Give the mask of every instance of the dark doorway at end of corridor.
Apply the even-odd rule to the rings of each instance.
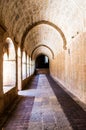
[[[35,67],[35,74],[48,74],[49,72],[49,58],[45,55],[42,54],[40,55],[36,58]]]

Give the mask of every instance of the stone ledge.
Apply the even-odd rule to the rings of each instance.
[[[4,86],[3,89],[4,94],[10,91],[12,91],[10,90],[16,87],[12,86]]]

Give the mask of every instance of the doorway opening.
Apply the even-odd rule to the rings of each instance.
[[[35,66],[36,70],[36,74],[47,73],[49,73],[49,58],[45,55],[42,54],[40,55],[36,58]]]

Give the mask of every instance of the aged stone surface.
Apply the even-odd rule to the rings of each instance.
[[[38,75],[31,80],[33,81],[30,82],[25,90],[19,92],[19,95],[21,95],[21,99],[18,105],[18,103],[17,102],[15,109],[9,117],[9,119],[3,127],[3,129],[8,130],[12,129],[13,130],[54,130],[76,130],[76,129],[80,130],[84,130],[86,127],[86,113],[70,96],[55,82],[48,76],[46,77],[45,75],[41,74],[42,75]]]
[[[16,39],[19,44],[22,42],[21,40],[24,33],[28,26],[29,26],[35,23],[36,22],[43,20],[49,21],[52,23],[53,23],[61,29],[65,36],[67,40],[67,42],[69,42],[73,36],[77,35],[77,32],[81,32],[84,31],[85,25],[85,20],[83,17],[83,13],[86,9],[86,4],[84,0],[83,4],[81,4],[81,0],[78,0],[78,2],[70,0],[64,0],[64,2],[61,0],[43,0],[45,1],[40,0],[36,1],[29,0],[23,1],[25,0],[16,1],[18,0],[10,1],[6,1],[1,0],[0,3],[0,17],[1,21],[7,28],[10,35],[13,35]],[[40,30],[36,29],[34,31],[35,35],[37,34],[38,36],[34,38],[31,38],[34,45],[34,39],[37,44],[40,36],[39,33],[43,27],[42,26],[38,29]],[[46,37],[42,35],[48,43],[48,44],[52,44],[49,42],[51,42],[49,33],[51,33],[50,28],[48,28],[48,33],[47,31]],[[52,31],[52,33],[53,43],[55,39],[56,39],[54,35],[56,35],[55,32]],[[42,32],[44,31],[45,34],[46,30],[46,29],[43,29]],[[59,48],[59,46],[55,46],[55,48]],[[30,52],[32,50],[31,48]],[[40,41],[41,42],[44,40]],[[29,44],[31,43],[26,43]],[[44,27],[46,28],[46,26]],[[31,37],[33,37],[32,35]],[[28,49],[30,49],[29,47]],[[84,16],[85,18],[85,15]],[[58,40],[57,41],[58,43]]]
[[[17,90],[22,90],[27,83],[31,76],[34,74],[36,65],[35,61],[38,56],[42,54],[48,56],[49,60],[49,68],[50,74],[56,81],[62,83],[65,89],[66,89],[79,98],[83,102],[86,104],[86,0],[29,0],[0,0],[0,113],[2,113],[9,104],[13,101],[17,94]],[[41,129],[43,123],[43,129],[62,129],[63,127],[56,126],[51,123],[55,121],[54,120],[51,112],[47,110],[48,120],[46,114],[42,115],[42,122],[39,121],[37,129]],[[49,104],[49,98],[43,98],[42,105]],[[40,118],[41,113],[33,113],[34,117],[38,120],[37,116],[38,114]],[[30,122],[34,130],[37,125],[36,123]],[[8,43],[8,49],[3,47]],[[39,95],[41,99],[43,92]],[[49,119],[49,124],[47,127],[47,122]],[[25,103],[28,102],[28,96]],[[33,116],[32,117],[31,121],[34,121]],[[23,57],[23,53],[27,56]],[[33,101],[33,96],[30,100]],[[12,57],[14,51],[14,58]],[[9,64],[3,64],[7,62]],[[64,121],[62,121],[64,127]],[[52,94],[50,88],[49,90]],[[14,84],[11,82],[14,81]],[[40,104],[39,102],[39,106],[41,106]],[[22,129],[21,127],[20,125],[20,129]]]
[[[86,44],[86,33],[82,33],[84,34],[81,34],[74,39],[71,43],[68,48],[70,49],[70,53],[69,51],[65,52],[64,51],[60,53],[59,54],[56,58],[57,59],[52,60],[50,64],[51,68],[50,66],[51,71],[50,71],[52,76],[57,80],[59,80],[65,84],[67,89],[71,91],[73,94],[77,95],[78,98],[82,100],[82,101],[86,103],[86,68],[85,70],[86,66],[86,56],[85,52],[86,48],[85,42]]]

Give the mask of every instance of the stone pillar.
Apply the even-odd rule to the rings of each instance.
[[[27,77],[29,77],[29,56],[27,54]]]
[[[22,63],[21,54],[21,50],[22,49],[18,48],[17,55],[17,70],[18,80],[17,78],[18,82],[17,80],[18,87],[18,90],[22,90]]]
[[[25,51],[25,55],[26,61],[25,59],[26,63],[26,79],[27,77],[27,53]]]
[[[4,110],[4,99],[3,86],[3,47],[1,37],[0,40],[0,115]]]
[[[26,62],[26,79],[27,77],[27,53],[25,51],[25,56],[26,60],[25,58]]]
[[[31,60],[31,56],[30,59],[30,63],[29,61],[30,65],[30,77],[32,73],[32,71]]]

